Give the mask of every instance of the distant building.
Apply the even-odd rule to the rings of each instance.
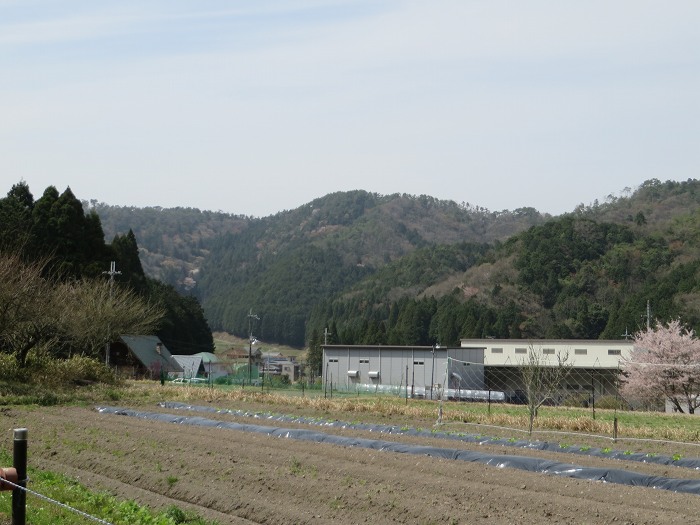
[[[323,380],[334,384],[339,388],[348,390],[359,389],[380,391],[384,390],[407,391],[409,396],[436,398],[440,389],[448,382],[448,388],[480,390],[485,390],[483,363],[483,351],[458,348],[419,346],[367,346],[323,345]],[[468,370],[461,370],[461,379],[453,378],[448,381],[446,375],[448,358],[470,363]]]
[[[261,359],[262,372],[266,375],[273,376],[287,376],[290,382],[294,382],[297,381],[300,375],[300,369],[299,365],[294,358],[289,358],[278,352],[267,352],[262,354]]]
[[[205,377],[205,372],[203,364],[202,357],[198,355],[174,355],[173,357],[183,369],[183,373],[176,374],[176,377],[181,377],[187,379],[198,377]]]
[[[209,352],[202,352],[194,355],[201,359],[202,372],[205,377],[214,380],[220,377],[229,375],[232,371],[232,367],[230,363],[224,361],[214,354]]]
[[[544,364],[554,366],[557,354],[568,354],[568,361],[572,368],[564,389],[571,392],[591,393],[596,396],[614,394],[617,390],[617,382],[620,360],[631,352],[633,346],[630,340],[531,340],[463,339],[459,348],[419,346],[348,345],[323,345],[323,380],[345,390],[361,389],[366,390],[405,390],[409,396],[434,398],[445,387],[448,396],[469,399],[483,399],[486,395],[490,400],[494,392],[500,392],[505,401],[522,399],[523,384],[520,369],[531,351],[540,351]]]
[[[183,369],[173,357],[167,348],[156,335],[120,335],[119,340],[112,343],[109,350],[109,365],[113,367],[119,376],[133,378],[147,378],[154,379],[159,378],[161,371],[168,375],[183,374]]]
[[[524,389],[518,373],[514,373],[523,363],[532,350],[539,352],[544,364],[557,365],[557,355],[566,355],[572,370],[567,379],[566,390],[570,392],[592,393],[596,396],[616,394],[620,362],[622,358],[629,357],[633,347],[633,342],[629,340],[577,340],[573,339],[559,340],[483,339],[461,339],[461,347],[483,352],[485,369],[487,373],[487,382],[492,385],[498,385],[499,389],[515,391]]]

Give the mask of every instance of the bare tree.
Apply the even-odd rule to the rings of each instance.
[[[119,334],[147,334],[155,331],[164,314],[163,308],[149,303],[132,291],[119,287],[110,288],[109,283],[103,280],[84,280],[59,283],[41,276],[47,265],[42,262],[27,264],[18,256],[3,254],[0,258],[0,352],[14,355],[20,367],[26,366],[28,352],[40,349],[57,358],[75,353],[90,357],[98,357],[102,348]]]
[[[158,324],[164,315],[164,311],[160,306],[149,303],[132,291],[121,287],[111,287],[109,282],[102,280],[83,280],[60,284],[55,290],[58,301],[65,306],[62,309],[61,327],[71,349],[81,355],[91,357],[99,357],[106,344],[121,334],[151,334],[158,328]]]
[[[537,417],[538,410],[547,400],[556,401],[557,395],[563,387],[564,381],[571,371],[572,365],[569,361],[569,352],[559,352],[555,354],[544,354],[541,348],[537,349],[530,345],[527,356],[520,365],[523,383],[526,395],[529,418],[529,433],[532,433],[535,418]]]
[[[56,321],[52,304],[52,286],[42,275],[46,267],[47,261],[38,261],[30,264],[24,263],[18,254],[3,254],[0,258],[0,352],[14,354],[21,368],[25,365],[28,353],[35,347],[43,346],[52,339],[55,334],[54,328]]]

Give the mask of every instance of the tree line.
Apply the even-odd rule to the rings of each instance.
[[[184,354],[213,350],[213,338],[197,299],[181,296],[172,287],[145,276],[140,261],[134,232],[116,236],[110,245],[106,243],[99,216],[93,210],[85,212],[81,203],[68,187],[62,194],[53,186],[47,188],[39,199],[35,200],[27,184],[21,182],[12,186],[5,198],[0,199],[0,291],[0,352],[14,356],[19,366],[24,366],[31,352],[63,358],[75,355],[97,357],[103,354],[106,343],[114,340],[121,334],[157,334],[169,348]],[[110,275],[112,261],[116,263],[116,272]]]

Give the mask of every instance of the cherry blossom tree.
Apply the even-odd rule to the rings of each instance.
[[[622,393],[627,397],[653,401],[668,400],[678,412],[693,414],[700,404],[700,339],[696,338],[694,331],[684,327],[679,320],[673,320],[667,324],[657,323],[655,327],[638,332],[634,336],[634,346],[629,356],[621,361],[626,378],[622,385]]]

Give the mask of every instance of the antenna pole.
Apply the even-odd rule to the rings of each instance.
[[[121,275],[122,272],[116,270],[116,262],[111,260],[110,266],[110,270],[101,273],[109,275],[110,291],[110,305],[113,300],[114,275]],[[105,365],[109,367],[109,362],[111,342],[110,343],[111,336],[111,332],[108,325],[108,335],[106,344],[105,349]]]

